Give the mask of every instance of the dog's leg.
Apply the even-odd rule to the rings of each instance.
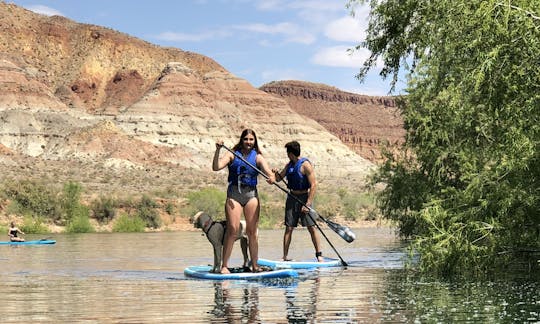
[[[249,267],[248,247],[248,242],[247,238],[242,237],[240,240],[242,253],[243,255],[244,260],[243,267],[245,268]]]
[[[214,252],[214,260],[213,271],[211,272],[218,273],[221,271],[222,263],[222,245],[220,244],[215,244],[214,246],[213,244]]]

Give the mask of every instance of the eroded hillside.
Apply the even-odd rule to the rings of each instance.
[[[381,162],[381,146],[386,145],[393,147],[403,143],[405,133],[403,127],[403,122],[395,103],[395,99],[391,97],[374,97],[345,92],[333,87],[321,84],[297,81],[282,81],[265,84],[260,89],[285,100],[295,112],[315,120],[349,147],[364,158],[374,162]]]
[[[81,181],[87,188],[101,192],[117,191],[140,192],[173,187],[189,190],[210,185],[225,186],[225,171],[212,172],[210,166],[215,140],[222,139],[231,147],[235,144],[242,129],[251,128],[257,132],[263,152],[272,166],[282,166],[286,161],[283,145],[293,139],[301,142],[305,153],[316,163],[322,187],[358,187],[373,167],[371,163],[346,146],[340,139],[307,114],[298,113],[285,101],[258,89],[227,71],[211,58],[173,48],[162,48],[108,28],[78,23],[62,17],[40,15],[0,1],[0,90],[0,140],[4,179],[15,177],[34,177],[59,182],[68,180]]]

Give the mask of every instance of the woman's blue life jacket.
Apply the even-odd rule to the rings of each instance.
[[[229,187],[233,185],[237,185],[239,187],[244,186],[248,186],[255,187],[257,184],[257,180],[258,172],[253,168],[239,158],[238,156],[242,156],[242,152],[236,150],[234,159],[228,167],[229,173],[228,179]],[[251,150],[248,157],[244,159],[252,165],[256,166],[257,151]]]
[[[287,165],[286,176],[288,183],[289,189],[294,190],[303,190],[310,189],[311,185],[308,180],[308,179],[305,175],[301,173],[301,167],[304,162],[307,161],[311,163],[307,158],[301,158],[293,165],[292,161]]]

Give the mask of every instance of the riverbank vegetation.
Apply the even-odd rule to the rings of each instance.
[[[510,269],[518,264],[533,271],[539,270],[540,261],[540,71],[538,67],[540,54],[540,8],[536,0],[501,1],[495,0],[449,0],[431,1],[415,0],[403,1],[369,1],[372,9],[366,40],[356,48],[367,49],[372,53],[358,75],[361,80],[382,59],[384,66],[380,73],[382,77],[391,77],[395,84],[404,73],[408,81],[406,92],[398,102],[406,131],[406,142],[400,151],[386,154],[387,160],[373,180],[386,185],[379,198],[379,207],[384,217],[396,222],[401,236],[412,240],[412,250],[420,256],[420,270],[445,275],[477,275]],[[348,1],[353,11],[355,3],[368,3],[368,1]]]
[[[189,224],[189,218],[199,211],[204,211],[213,216],[216,221],[224,218],[223,211],[226,197],[225,190],[212,187],[190,190],[184,195],[171,191],[124,196],[118,195],[98,195],[86,191],[79,182],[68,182],[62,185],[56,185],[33,179],[19,180],[9,179],[0,184],[0,216],[4,215],[4,225],[0,221],[0,226],[7,226],[10,220],[17,219],[18,226],[27,234],[41,234],[51,232],[51,227],[57,232],[75,233],[104,232],[132,232],[174,230],[178,229],[174,224]],[[359,221],[373,221],[377,219],[374,195],[368,192],[354,193],[341,189],[331,193],[318,193],[316,200],[316,210],[329,219],[339,219],[352,224]],[[265,192],[260,192],[261,208],[260,228],[274,228],[282,225],[285,195],[271,195]]]

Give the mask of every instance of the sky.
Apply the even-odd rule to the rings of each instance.
[[[364,50],[349,52],[365,38],[369,7],[356,7],[354,18],[346,7],[347,0],[155,0],[151,1],[123,0],[12,0],[6,1],[44,15],[60,15],[80,23],[99,25],[139,38],[156,45],[176,48],[205,55],[213,59],[234,75],[246,80],[256,88],[271,81],[298,80],[325,84],[345,91],[375,96],[388,95],[390,90],[390,82],[379,77],[380,67],[373,69],[362,83],[355,77],[370,52]],[[404,85],[398,84],[393,94],[399,93]]]

